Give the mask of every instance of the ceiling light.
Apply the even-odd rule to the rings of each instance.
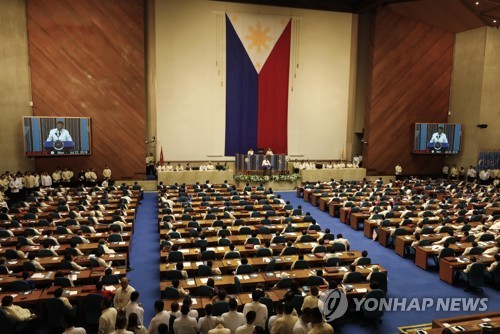
[[[476,0],[475,5],[479,5],[479,1],[477,1]]]

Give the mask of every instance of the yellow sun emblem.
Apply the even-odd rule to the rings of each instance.
[[[249,29],[249,34],[244,37],[250,42],[249,47],[251,49],[255,47],[258,53],[262,52],[262,48],[268,49],[269,47],[267,43],[273,39],[268,36],[270,29],[269,27],[263,28],[260,22],[258,22],[256,27],[250,26]]]

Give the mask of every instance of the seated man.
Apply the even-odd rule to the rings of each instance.
[[[7,295],[2,298],[2,303],[1,307],[2,309],[12,322],[17,324],[22,323],[21,327],[28,329],[32,329],[34,331],[36,327],[36,321],[32,321],[38,317],[29,310],[13,304],[14,299],[11,295]]]

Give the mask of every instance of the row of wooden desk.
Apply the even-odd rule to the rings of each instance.
[[[270,289],[283,278],[290,278],[296,280],[299,284],[304,285],[310,276],[316,276],[314,269],[297,269],[290,270],[263,272],[255,272],[250,274],[238,275],[220,275],[210,276],[215,280],[215,285],[219,288],[224,288],[228,290],[234,290],[235,282],[235,277],[238,277],[244,290],[252,290],[258,284],[263,284],[268,289]],[[196,296],[198,287],[206,284],[209,277],[196,277],[179,280],[181,287],[188,289],[192,295]],[[327,281],[334,280],[341,282],[344,276],[348,271],[348,267],[342,266],[338,267],[327,268],[323,270],[323,276]],[[372,265],[366,266],[357,266],[355,270],[365,277],[372,272]],[[163,290],[167,287],[172,286],[172,281],[162,281],[160,284],[160,290]],[[387,272],[384,268],[379,266],[381,272]],[[233,260],[235,264],[237,262]]]

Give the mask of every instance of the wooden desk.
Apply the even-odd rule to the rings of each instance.
[[[480,313],[456,317],[450,318],[437,319],[433,320],[432,325],[433,330],[437,331],[431,333],[441,333],[443,328],[447,327],[446,324],[453,326],[462,326],[467,330],[459,333],[478,334],[482,333],[482,327],[479,325],[483,323],[488,323],[498,330],[500,327],[500,312],[496,312]]]
[[[446,282],[451,285],[454,285],[455,281],[455,274],[459,271],[465,268],[470,262],[470,256],[463,256],[461,257],[454,257],[454,260],[450,261],[450,259],[446,258],[441,258],[439,268],[439,275],[440,279]],[[484,263],[486,267],[495,261],[493,255],[484,254],[484,255],[475,256],[478,263]]]

